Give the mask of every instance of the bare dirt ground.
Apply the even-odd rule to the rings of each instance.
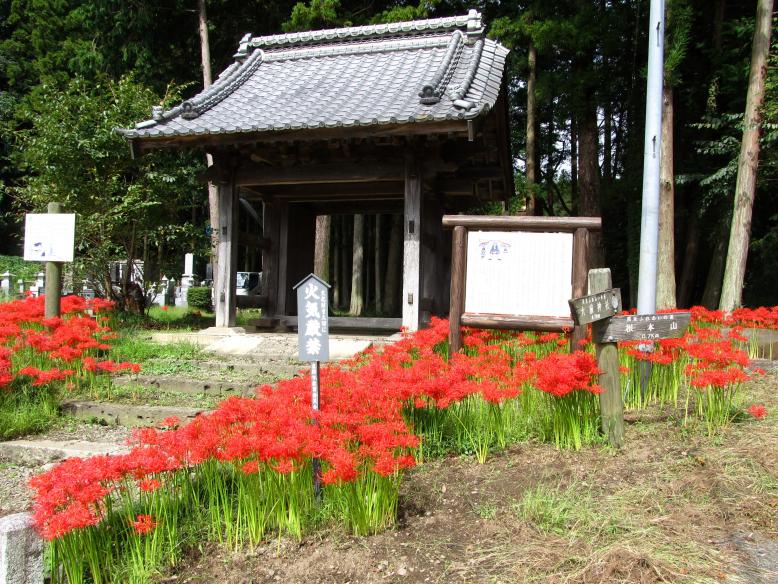
[[[159,582],[240,584],[281,582],[292,583],[369,584],[401,581],[409,584],[463,582],[499,584],[511,582],[578,583],[721,582],[751,584],[778,584],[778,374],[773,371],[746,386],[746,404],[766,404],[771,415],[761,421],[746,419],[710,439],[701,428],[683,427],[683,412],[676,410],[649,410],[630,415],[626,447],[617,453],[605,447],[591,447],[578,452],[561,452],[546,444],[522,444],[492,456],[483,466],[467,457],[451,457],[421,465],[407,474],[402,487],[399,522],[395,528],[375,536],[360,538],[325,530],[301,540],[274,539],[255,549],[228,551],[209,543],[191,552],[175,570],[159,577]]]

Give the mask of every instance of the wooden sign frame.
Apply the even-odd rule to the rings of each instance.
[[[583,296],[586,290],[588,269],[587,256],[589,232],[601,230],[601,217],[556,217],[508,216],[445,215],[442,220],[443,228],[453,228],[450,307],[449,353],[453,353],[461,349],[461,329],[462,325],[477,328],[555,332],[574,329],[573,340],[585,337],[585,327],[576,327],[572,318],[529,315],[471,314],[464,311],[465,306],[468,238],[470,230],[556,233],[573,233],[572,287],[573,297]]]

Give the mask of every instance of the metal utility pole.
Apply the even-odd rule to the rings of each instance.
[[[663,76],[664,70],[664,38],[665,0],[651,0],[649,23],[649,48],[647,81],[646,114],[642,200],[637,314],[650,314],[656,311],[656,295],[658,244],[662,107]]]

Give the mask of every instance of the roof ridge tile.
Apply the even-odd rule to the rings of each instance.
[[[470,36],[483,34],[483,27],[481,13],[471,8],[467,15],[391,23],[329,29],[253,37],[248,40],[248,46],[255,48],[279,48],[285,46],[299,46],[311,44],[319,44],[341,39],[345,37],[370,38],[379,38],[394,34],[402,34],[406,35],[438,31],[449,31],[463,29]],[[244,40],[242,40],[240,51],[244,46]]]

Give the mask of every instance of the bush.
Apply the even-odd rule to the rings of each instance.
[[[187,301],[190,308],[196,309],[208,312],[212,311],[211,287],[192,287],[188,289],[187,297]]]

